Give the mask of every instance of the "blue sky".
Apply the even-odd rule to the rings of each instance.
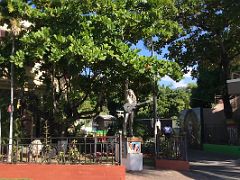
[[[169,86],[174,89],[177,88],[181,87],[185,87],[190,83],[196,83],[196,79],[193,79],[190,72],[184,75],[182,80],[178,82],[177,82],[173,80],[168,76],[164,76],[159,82],[160,85]],[[136,45],[137,46],[133,46],[133,48],[137,48],[141,50],[139,53],[141,55],[147,56],[151,56],[151,52],[145,47],[143,41],[139,41]],[[163,57],[163,55],[157,55],[158,59],[162,59]],[[167,49],[163,49],[163,53],[164,55],[167,51]]]

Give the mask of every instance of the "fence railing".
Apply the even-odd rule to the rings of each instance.
[[[163,159],[182,160],[188,160],[187,153],[187,142],[186,137],[185,135],[181,136],[173,136],[169,137],[163,136],[158,135],[156,143],[157,143],[156,147],[157,153],[157,158],[159,159]]]
[[[240,126],[238,125],[226,125],[213,124],[209,125],[205,125],[204,130],[204,143],[210,144],[227,145],[240,145],[240,141],[239,132]]]
[[[8,139],[2,139],[2,143],[0,146],[0,162],[5,163],[39,163],[62,164],[108,164],[117,165],[121,164],[121,143],[122,139],[121,134],[117,136],[108,136],[86,137],[80,137],[48,138],[50,139],[39,138],[34,140],[32,139],[13,139],[13,144],[11,145],[8,144]],[[8,149],[12,149],[11,153]]]

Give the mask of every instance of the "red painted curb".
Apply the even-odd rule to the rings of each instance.
[[[103,180],[101,179],[108,180],[125,180],[125,175],[126,175],[124,166],[119,166],[97,165],[62,165],[30,164],[0,164],[0,178],[26,178],[34,180],[77,180],[81,179],[94,180]]]

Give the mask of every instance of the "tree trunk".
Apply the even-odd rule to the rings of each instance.
[[[231,119],[232,117],[232,108],[230,102],[230,100],[228,92],[227,81],[230,77],[230,72],[229,68],[230,64],[230,61],[226,53],[224,52],[222,55],[222,79],[224,83],[223,84],[223,91],[222,95],[224,106],[224,112],[226,119]]]

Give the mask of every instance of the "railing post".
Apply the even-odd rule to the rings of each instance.
[[[2,135],[1,127],[1,123],[2,125],[1,120],[2,116],[1,115],[1,107],[0,109],[0,156],[2,151],[2,150],[1,146],[2,148],[2,138],[1,133]]]
[[[185,156],[185,160],[188,161],[188,154],[187,150],[188,152],[187,143],[187,137],[185,132],[184,135],[184,146],[185,154],[184,152]]]
[[[87,160],[87,158],[86,160],[87,148],[87,139],[85,134],[84,136],[84,144],[85,158],[85,165]]]
[[[122,165],[122,132],[119,132],[119,164]]]
[[[94,133],[94,150],[93,161],[96,162],[97,146],[97,140],[96,133]]]
[[[160,141],[159,143],[160,139],[159,134],[156,134],[156,139],[155,143],[156,151],[155,158],[158,158],[159,157],[159,153]]]

